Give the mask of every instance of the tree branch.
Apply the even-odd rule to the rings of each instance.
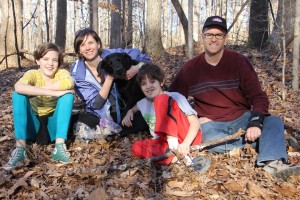
[[[198,145],[192,146],[190,148],[191,151],[200,150],[200,151],[209,146],[211,146],[227,142],[233,140],[234,140],[242,136],[245,132],[246,131],[240,128],[235,134],[227,136],[223,138],[212,140]],[[162,155],[149,158],[145,159],[144,160],[144,161],[149,162],[154,162],[167,159],[168,158],[171,156],[175,155],[175,153],[171,151],[170,151],[167,153]]]
[[[231,25],[229,26],[228,31],[229,32],[234,25],[238,19],[239,15],[244,11],[244,9],[249,2],[251,0],[248,0],[244,2],[241,7],[234,19]]]

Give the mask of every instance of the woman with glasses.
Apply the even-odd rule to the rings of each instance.
[[[134,49],[103,49],[101,40],[98,34],[90,28],[86,28],[78,31],[75,33],[74,44],[74,49],[79,59],[71,66],[71,74],[75,82],[75,91],[82,100],[85,105],[86,112],[78,114],[74,118],[75,124],[73,128],[76,134],[80,139],[89,140],[93,139],[97,127],[101,122],[101,126],[109,126],[109,130],[113,132],[119,132],[120,128],[117,123],[117,114],[120,114],[122,105],[118,104],[126,104],[119,97],[117,89],[114,83],[114,78],[107,74],[104,81],[98,76],[97,68],[102,59],[104,59],[108,54],[115,53],[125,52],[134,60],[138,61],[139,64],[130,68],[126,74],[127,79],[131,79],[138,72],[139,68],[142,64],[151,62],[149,56],[141,53],[138,49],[132,48]],[[136,132],[147,129],[147,126],[139,112],[135,117],[135,126],[130,128],[124,127],[120,134],[124,136],[129,133]]]
[[[185,96],[193,96],[195,104],[195,109],[198,113],[204,142],[224,137],[233,134],[240,128],[246,130],[245,136],[233,141],[218,145],[209,150],[213,152],[223,153],[239,147],[243,147],[246,143],[250,143],[254,146],[258,147],[258,156],[256,162],[257,166],[263,167],[265,171],[269,172],[275,176],[285,179],[292,174],[300,174],[300,166],[292,166],[287,164],[288,160],[284,137],[284,126],[281,118],[275,116],[271,116],[268,112],[269,101],[267,95],[262,89],[257,75],[254,68],[248,58],[239,53],[223,48],[228,38],[226,20],[218,16],[212,16],[207,19],[203,27],[202,37],[204,48],[204,52],[186,63],[179,71],[169,89],[171,91],[179,92]]]

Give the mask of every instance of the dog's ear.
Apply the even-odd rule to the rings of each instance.
[[[98,64],[97,68],[98,78],[99,76],[101,80],[101,84],[105,83],[104,82],[105,77],[105,73],[103,67],[104,63],[103,65],[103,60]]]
[[[102,72],[103,74],[103,61],[104,60],[100,61],[97,67],[98,77]]]
[[[129,67],[128,69],[133,65],[137,65],[139,62],[135,60],[132,59],[128,54],[124,53],[123,57],[124,55],[124,61],[125,59],[126,63]]]
[[[113,64],[113,56],[109,55],[105,57],[101,62],[102,63],[101,66],[101,70],[104,72],[102,73],[106,72],[108,74],[112,75],[114,71]]]

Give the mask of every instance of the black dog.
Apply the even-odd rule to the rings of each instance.
[[[106,73],[114,77],[114,81],[116,84],[121,97],[125,102],[125,108],[123,108],[121,112],[124,117],[128,110],[132,108],[139,100],[145,97],[136,79],[136,75],[132,78],[130,80],[126,80],[126,71],[131,68],[132,65],[137,65],[138,63],[137,61],[132,59],[128,54],[124,53],[112,53],[104,58],[99,64],[97,68],[98,76],[101,77],[102,83],[104,82],[104,77],[105,73]]]

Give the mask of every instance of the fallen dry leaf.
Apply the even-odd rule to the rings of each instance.
[[[271,193],[266,189],[252,182],[247,182],[246,186],[249,191],[249,193],[250,197],[255,198],[267,199],[271,199],[270,196]]]
[[[274,184],[273,189],[282,195],[289,198],[293,197],[295,194],[299,193],[299,188],[295,187],[295,186],[288,183],[283,183],[282,185],[278,186],[279,185],[275,185]]]
[[[243,185],[241,185],[241,181],[236,181],[231,179],[229,180],[222,185],[226,188],[226,191],[227,189],[230,193],[234,194],[238,194],[245,191],[245,186]]]
[[[8,195],[12,195],[18,187],[23,186],[28,186],[27,182],[26,181],[28,177],[32,175],[35,171],[31,171],[27,172],[24,176],[25,177],[20,178],[10,189],[9,188]]]
[[[192,191],[187,191],[175,190],[172,188],[168,186],[166,186],[166,194],[173,196],[182,197],[188,197],[193,195],[195,193]]]
[[[90,200],[96,200],[100,199],[102,200],[106,200],[110,199],[104,188],[100,187],[102,188],[98,188],[91,193],[88,197],[87,199]]]
[[[174,181],[170,181],[166,184],[171,188],[182,188],[183,187],[185,183],[183,182]]]

